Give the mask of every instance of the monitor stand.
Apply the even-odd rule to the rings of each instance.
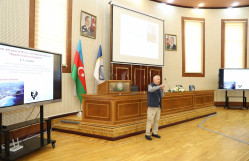
[[[13,147],[11,148],[10,149],[11,152],[15,152],[23,148],[23,146],[19,145],[19,140],[17,137],[17,140],[16,144],[13,138],[12,141]]]

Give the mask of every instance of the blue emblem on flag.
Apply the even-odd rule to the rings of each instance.
[[[100,80],[104,80],[104,66],[102,65],[100,65],[99,70],[99,78]]]

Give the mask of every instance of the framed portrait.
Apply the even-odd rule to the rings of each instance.
[[[168,51],[176,51],[177,49],[177,36],[176,35],[166,34],[165,35],[165,49]]]
[[[81,20],[80,29],[80,33],[82,36],[86,36],[87,37],[96,39],[96,28],[97,24],[96,26],[96,16],[93,15],[89,13],[82,11],[81,12]]]

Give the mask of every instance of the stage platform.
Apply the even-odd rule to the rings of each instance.
[[[70,116],[53,120],[53,124],[54,124],[53,130],[58,131],[77,134],[86,136],[95,137],[108,140],[116,140],[131,136],[145,132],[146,124],[146,119],[144,120],[134,122],[130,123],[115,125],[109,125],[89,123],[83,122],[81,117],[76,115],[72,116]],[[216,114],[216,109],[213,105],[212,107],[208,107],[191,111],[182,112],[161,117],[159,125],[160,125],[160,129],[165,127],[174,125],[202,117],[204,117],[212,114]],[[65,121],[72,121],[75,123],[69,123],[61,122],[62,120]]]
[[[146,93],[136,93],[138,94],[114,95],[84,95],[83,100],[82,117],[76,115],[74,116],[68,116],[63,118],[59,118],[52,121],[53,126],[53,130],[58,131],[79,134],[81,135],[95,137],[110,140],[115,140],[120,139],[145,132],[146,122],[146,117],[147,103]],[[162,128],[181,123],[216,113],[216,109],[214,105],[214,91],[210,90],[205,91],[178,92],[174,93],[166,93],[162,100],[162,105],[161,118],[159,124],[160,128]]]

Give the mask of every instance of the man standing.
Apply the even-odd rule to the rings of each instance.
[[[147,118],[146,131],[145,138],[148,140],[152,140],[150,133],[151,126],[153,123],[152,132],[152,136],[158,138],[162,138],[160,137],[162,136],[158,135],[158,129],[160,116],[161,110],[161,102],[162,98],[164,95],[164,86],[162,83],[160,86],[160,77],[161,76],[157,75],[153,77],[153,81],[149,86],[148,84],[147,97],[147,107],[148,105],[147,114]]]

